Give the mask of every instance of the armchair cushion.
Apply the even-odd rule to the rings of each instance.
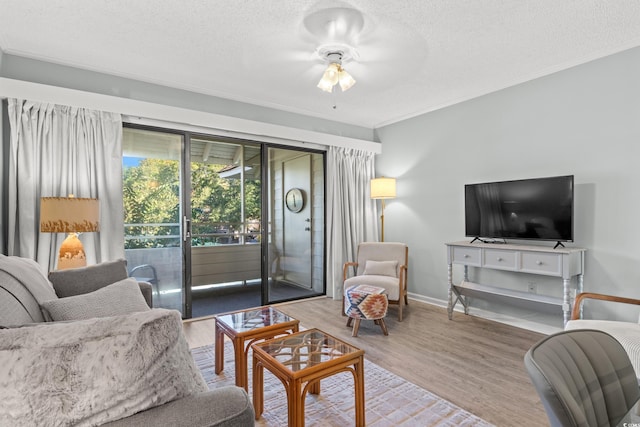
[[[39,425],[97,425],[120,419],[183,397],[206,391],[207,387],[192,358],[183,334],[180,313],[172,310],[156,309],[122,316],[90,319],[72,322],[54,322],[0,330],[0,400],[4,409],[0,412],[0,425],[24,426]]]
[[[115,316],[150,310],[141,292],[137,281],[132,278],[127,278],[90,293],[67,297],[43,302],[42,305],[54,321],[79,320],[97,317],[104,317]]]
[[[397,269],[398,261],[380,261],[366,260],[365,268],[363,274],[364,275],[377,275],[382,276],[397,277]]]

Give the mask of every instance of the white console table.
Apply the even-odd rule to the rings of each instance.
[[[487,298],[493,296],[511,298],[529,303],[556,306],[562,309],[564,324],[570,319],[572,302],[571,289],[572,277],[576,276],[576,292],[581,293],[583,288],[584,256],[586,249],[560,247],[556,248],[540,246],[474,242],[460,242],[446,243],[447,249],[448,277],[448,316],[451,321],[454,308],[458,301],[464,306],[464,313],[468,314],[471,297]],[[558,277],[562,278],[563,290],[563,297],[561,298],[470,282],[468,267],[485,268]],[[453,264],[464,265],[464,280],[459,284],[453,284]]]

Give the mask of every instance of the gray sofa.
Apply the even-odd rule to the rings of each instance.
[[[179,312],[173,310],[151,309],[151,286],[127,277],[126,262],[121,260],[87,268],[54,272],[47,279],[36,262],[29,259],[0,255],[0,400],[0,425],[97,425],[120,426],[254,426],[254,411],[245,389],[234,386],[208,390],[189,353]],[[120,299],[118,303],[112,303],[114,296]]]

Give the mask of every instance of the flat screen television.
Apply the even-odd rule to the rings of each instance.
[[[465,226],[466,236],[482,239],[510,239],[539,240],[563,242],[574,240],[574,175],[472,184],[465,185]]]

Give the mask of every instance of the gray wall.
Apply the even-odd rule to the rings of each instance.
[[[398,177],[398,198],[387,202],[385,217],[385,239],[407,242],[410,248],[409,291],[423,298],[444,301],[447,294],[445,242],[464,239],[463,188],[465,183],[571,174],[576,177],[576,241],[573,245],[587,248],[585,290],[640,297],[639,251],[635,246],[640,233],[635,227],[637,213],[640,209],[637,187],[640,183],[640,172],[636,166],[640,151],[640,47],[631,50],[380,129],[372,130],[194,93],[0,53],[0,76],[153,102],[356,138],[382,141],[384,151],[377,159],[378,175]],[[481,281],[525,290],[528,281],[536,281],[539,293],[560,294],[560,282],[554,279],[495,272],[474,272]],[[474,306],[559,326],[559,318],[546,319],[535,312],[524,312],[500,305],[478,302]],[[628,309],[621,313],[598,307],[599,315],[631,319],[634,315]],[[456,280],[460,278],[460,270],[456,270]]]
[[[640,47],[450,107],[378,129],[377,133],[383,149],[377,160],[377,175],[397,177],[398,197],[388,202],[385,214],[385,239],[407,242],[410,248],[409,292],[441,300],[447,298],[447,278],[445,242],[464,240],[464,184],[468,183],[574,174],[575,181],[575,246],[587,248],[585,290],[640,298],[640,231],[639,226],[640,194]],[[488,284],[505,284],[515,289],[526,290],[527,281],[536,281],[538,292],[561,296],[561,281],[524,274],[474,271],[475,277]],[[538,321],[550,322],[534,312],[515,311],[500,304],[487,304],[478,302],[477,306]],[[592,312],[612,318],[639,319],[630,309],[620,315],[610,308],[597,306]],[[456,269],[456,280],[461,280],[461,269]]]
[[[6,175],[5,177],[6,171],[2,159],[7,157],[4,153],[7,149],[8,144],[2,143],[0,146],[0,253],[6,254],[6,247],[4,247],[5,239],[5,229],[7,222],[7,209],[4,208],[6,201],[5,197],[7,184]],[[5,126],[6,115],[4,111],[6,107],[6,102],[0,100],[0,141],[7,141],[9,137],[8,132],[4,129],[8,129],[8,125]],[[4,53],[0,48],[0,71],[2,68],[3,61]]]
[[[366,128],[249,104],[197,93],[76,68],[35,60],[5,53],[0,64],[0,76],[8,78],[97,93],[150,102],[252,120],[342,136],[372,141],[374,137],[373,130]]]

